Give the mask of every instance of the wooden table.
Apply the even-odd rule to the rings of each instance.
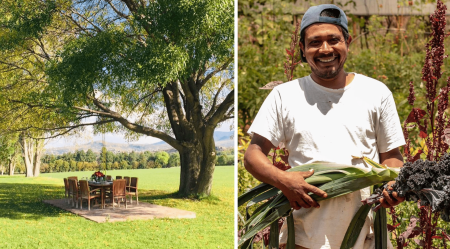
[[[96,188],[100,188],[101,190],[101,208],[104,209],[105,207],[105,201],[106,193],[105,195],[106,189],[113,187],[112,186],[112,182],[104,181],[106,182],[98,182],[88,181],[88,185],[91,187]]]

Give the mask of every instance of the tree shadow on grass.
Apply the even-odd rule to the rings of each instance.
[[[26,184],[0,183],[0,218],[38,220],[47,217],[57,217],[67,213],[65,210],[60,209],[48,204],[43,203],[43,200],[56,199],[64,198],[64,188],[60,186],[41,184]]]
[[[214,204],[218,204],[221,202],[219,198],[213,195],[206,197],[200,197],[196,196],[192,197],[184,197],[180,195],[178,191],[174,192],[170,192],[158,190],[139,190],[139,200],[140,200],[151,203],[169,199],[180,200],[191,201],[195,202],[200,201],[209,203]]]
[[[186,198],[182,198],[178,193],[179,192],[170,192],[159,190],[139,190],[139,200],[145,201],[148,202],[152,202],[152,200],[171,199],[184,199]]]

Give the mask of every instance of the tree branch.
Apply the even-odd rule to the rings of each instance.
[[[215,112],[211,117],[211,118],[207,120],[208,125],[215,126],[220,122],[223,121],[222,118],[228,111],[229,113],[229,109],[233,104],[234,106],[234,89],[231,91],[230,91],[224,101],[220,104]]]
[[[217,91],[214,97],[212,105],[208,113],[205,117],[205,119],[209,119],[213,114],[216,109],[217,101],[218,97],[225,86],[229,81],[233,80],[233,78],[228,78],[230,79],[225,80],[221,85]]]
[[[114,12],[118,14],[120,16],[126,19],[130,18],[129,17],[129,16],[119,11],[114,5],[111,0],[106,0],[106,2],[110,5]]]
[[[235,57],[230,57],[226,62],[219,67],[218,67],[213,71],[210,73],[206,75],[206,77],[201,80],[197,83],[197,88],[200,89],[216,74],[224,70],[228,67],[231,62],[233,62],[234,58]]]
[[[93,23],[88,19],[73,8],[71,8],[71,11],[75,14],[76,14],[80,17],[85,21],[94,27],[97,32],[102,32],[102,29]]]
[[[0,63],[6,65],[7,65],[16,69],[22,70],[27,72],[30,76],[34,76],[33,75],[28,69],[22,67],[15,64],[0,60]]]
[[[151,97],[156,93],[161,91],[162,89],[161,90],[158,86],[157,89],[156,89],[152,92],[148,94],[147,94],[140,98],[137,102],[131,109],[132,112],[141,102],[142,101],[147,98],[150,97]]]
[[[173,147],[179,151],[183,151],[184,147],[181,143],[174,138],[163,132],[157,130],[133,123],[123,117],[118,113],[110,109],[104,105],[97,99],[93,99],[93,104],[108,114],[104,116],[112,118],[126,128],[132,131],[146,135],[158,138],[166,142]]]
[[[164,89],[163,94],[165,104],[170,124],[175,135],[178,139],[182,138],[185,131],[185,129],[191,128],[189,123],[188,123],[179,99],[179,93],[178,82],[173,82],[166,85]]]
[[[80,110],[89,112],[94,113],[101,115],[106,116],[113,118],[113,117],[110,113],[106,112],[97,111],[92,109],[82,107],[74,106],[72,107],[79,110]]]
[[[106,120],[98,121],[90,123],[84,123],[73,125],[68,126],[64,126],[49,128],[45,128],[34,126],[29,126],[14,130],[11,130],[16,132],[29,130],[32,129],[43,131],[49,131],[64,130],[68,129],[73,130],[77,128],[82,127],[94,125],[99,125],[113,122],[117,122],[115,120],[111,119],[110,120]]]

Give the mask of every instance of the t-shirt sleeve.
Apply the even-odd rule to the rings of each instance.
[[[277,147],[280,143],[285,141],[282,117],[282,100],[279,92],[275,87],[267,97],[261,106],[251,126],[248,131],[251,136],[255,133],[268,139],[273,145]]]
[[[400,121],[392,94],[391,93],[382,101],[380,111],[381,111],[380,118],[377,131],[377,141],[378,149],[380,153],[384,153],[396,148],[405,144],[405,140],[403,134]]]

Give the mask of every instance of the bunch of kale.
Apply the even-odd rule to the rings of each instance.
[[[446,153],[439,162],[424,160],[420,159],[413,162],[406,162],[401,169],[396,181],[392,186],[392,190],[387,190],[390,192],[394,191],[398,193],[400,197],[405,197],[407,201],[420,201],[420,205],[425,206],[431,206],[433,212],[441,212],[441,218],[448,223],[450,220],[450,154]],[[362,201],[366,204],[370,204],[377,203],[382,196],[381,191],[377,191],[366,200]]]

